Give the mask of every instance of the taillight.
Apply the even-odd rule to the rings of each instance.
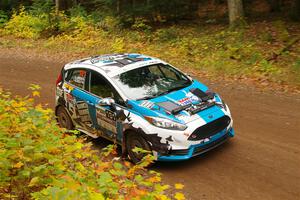
[[[62,73],[60,73],[56,81],[56,86],[58,86],[58,85],[62,80]]]

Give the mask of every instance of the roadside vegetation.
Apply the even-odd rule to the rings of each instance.
[[[14,9],[9,16],[5,11],[0,11],[0,46],[5,47],[21,46],[25,48],[39,48],[56,51],[72,53],[78,55],[90,55],[110,53],[135,52],[147,54],[161,58],[191,73],[203,75],[218,79],[226,78],[234,80],[241,79],[268,85],[268,82],[283,85],[288,85],[298,88],[300,87],[300,24],[296,22],[277,20],[246,23],[238,28],[229,27],[223,23],[216,23],[215,19],[207,20],[200,24],[186,21],[182,23],[170,23],[177,19],[171,18],[172,14],[164,16],[157,15],[151,20],[145,14],[140,17],[131,13],[126,13],[122,15],[113,14],[107,9],[91,11],[79,4],[64,11],[58,11],[50,1],[34,1],[35,3],[28,7],[21,6]]]
[[[53,111],[45,108],[41,105],[35,105],[33,96],[39,96],[38,86],[34,85],[30,87],[32,94],[25,97],[12,97],[10,93],[0,89],[0,199],[67,199],[71,200],[78,199],[150,199],[184,199],[184,195],[178,190],[169,193],[171,186],[162,184],[160,174],[154,171],[148,171],[145,167],[154,160],[151,156],[147,156],[140,164],[133,166],[130,162],[113,159],[116,155],[116,147],[113,145],[108,146],[100,152],[91,148],[91,144],[73,134],[68,134],[57,126]],[[175,184],[173,188],[182,189],[183,185],[179,184]]]

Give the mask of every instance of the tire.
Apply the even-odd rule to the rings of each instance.
[[[63,106],[59,106],[56,113],[57,117],[57,119],[58,123],[61,128],[66,128],[68,130],[73,130],[74,128],[73,122],[72,121],[69,115]]]
[[[151,148],[148,142],[141,136],[135,133],[128,133],[128,134],[126,137],[126,146],[127,152],[131,161],[136,164],[140,162],[144,156],[148,155],[146,154],[138,153],[131,151],[136,147],[138,147],[151,152]]]

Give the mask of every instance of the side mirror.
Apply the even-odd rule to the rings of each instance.
[[[109,97],[105,98],[102,99],[98,101],[100,102],[98,102],[100,106],[113,106],[111,105],[115,104],[115,100],[113,98]]]
[[[192,80],[193,82],[193,78],[190,74],[186,73],[185,74],[191,82]]]

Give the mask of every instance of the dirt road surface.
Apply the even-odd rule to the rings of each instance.
[[[153,168],[162,173],[165,181],[169,184],[180,182],[185,185],[184,191],[188,199],[204,200],[209,199],[215,200],[220,199],[244,199],[283,200],[289,199],[293,200],[300,199],[300,96],[296,95],[265,92],[260,92],[250,86],[238,84],[216,83],[198,78],[212,89],[220,93],[225,100],[230,106],[233,115],[236,137],[217,149],[203,155],[184,162],[160,163],[155,164]],[[54,104],[54,89],[55,81],[63,63],[41,59],[37,59],[14,56],[10,56],[0,51],[0,85],[16,94],[24,95],[28,94],[27,88],[30,83],[40,84],[42,88],[40,102],[47,103],[51,108]]]

